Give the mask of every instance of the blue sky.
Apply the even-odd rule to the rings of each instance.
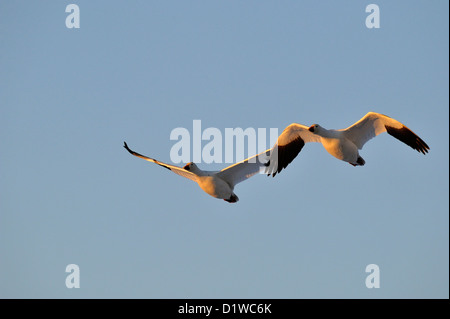
[[[448,1],[376,1],[380,9],[380,29],[367,29],[365,7],[372,2],[356,1],[230,1],[75,1],[80,9],[80,29],[67,29],[65,6],[73,2],[55,1],[1,1],[0,6],[0,146],[0,298],[448,298],[449,284],[449,66]],[[162,168],[131,156],[122,147],[124,140],[136,151],[170,163],[170,132],[177,127],[192,129],[193,120],[200,119],[204,128],[283,128],[292,122],[340,129],[353,123],[371,110],[399,119],[428,143],[431,152],[425,157],[385,133],[366,144],[361,153],[367,165],[355,168],[332,157],[319,144],[307,145],[291,165],[275,178],[257,175],[234,189],[241,200],[235,205],[208,196],[197,185]],[[365,285],[367,264],[377,264],[380,269],[380,289],[368,289]],[[67,264],[80,266],[80,289],[68,289],[65,285]],[[198,164],[202,169],[220,169],[228,164]]]

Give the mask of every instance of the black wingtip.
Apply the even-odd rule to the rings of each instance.
[[[129,153],[133,154],[133,150],[132,152],[131,149],[130,150],[126,142],[124,140],[124,145],[123,146]]]
[[[385,126],[388,133],[409,146],[415,150],[425,155],[429,151],[429,147],[423,140],[407,127],[403,125],[402,128],[396,128],[386,125]]]

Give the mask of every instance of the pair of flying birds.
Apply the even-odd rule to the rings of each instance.
[[[385,115],[373,112],[369,112],[357,122],[345,129],[337,130],[326,129],[317,124],[313,124],[309,127],[300,124],[294,123],[286,127],[278,138],[273,148],[230,166],[220,171],[204,171],[198,168],[196,164],[191,162],[183,167],[170,165],[132,151],[124,141],[124,146],[131,154],[164,167],[179,175],[197,182],[201,189],[211,196],[232,203],[237,202],[240,198],[233,192],[235,185],[264,170],[266,174],[274,176],[288,166],[308,142],[319,142],[333,156],[354,166],[364,166],[365,160],[360,156],[359,151],[367,141],[380,134],[386,132],[419,152],[426,154],[430,147],[418,136],[403,124],[396,120]]]

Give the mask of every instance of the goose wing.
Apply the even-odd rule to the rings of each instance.
[[[226,181],[229,185],[233,187],[237,184],[249,178],[258,173],[262,172],[266,166],[265,166],[269,159],[270,149],[248,158],[243,161],[239,162],[228,167],[222,170],[215,175]]]
[[[140,154],[136,152],[135,152],[129,148],[126,142],[124,142],[124,148],[131,154],[138,157],[148,161],[159,165],[167,169],[168,169],[176,174],[194,181],[197,182],[197,175],[180,167],[164,163],[157,160]]]
[[[321,142],[320,136],[316,135],[308,130],[308,127],[297,123],[293,123],[285,128],[278,138],[276,143],[274,146],[270,156],[270,161],[267,166],[265,173],[274,177],[277,173],[280,173],[282,169],[286,168],[300,152],[306,143],[311,142]]]
[[[386,132],[419,152],[426,154],[430,148],[423,140],[407,127],[405,125],[398,121],[385,115],[373,112],[369,112],[357,122],[349,127],[343,130],[344,135],[356,145],[361,150],[365,143],[376,136],[384,132]]]

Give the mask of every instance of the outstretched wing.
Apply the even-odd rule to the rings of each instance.
[[[359,149],[362,149],[363,145],[368,141],[381,133],[386,132],[419,152],[426,154],[430,148],[424,141],[407,127],[398,121],[385,115],[373,112],[369,112],[357,122],[351,126],[343,130],[345,137],[352,141]]]
[[[316,135],[309,131],[307,126],[295,123],[293,123],[285,128],[278,138],[276,143],[274,146],[270,156],[270,162],[266,165],[267,167],[265,173],[274,177],[277,173],[280,173],[282,169],[286,168],[300,152],[306,143],[311,142],[321,142],[320,136]]]
[[[196,182],[197,180],[197,175],[180,167],[175,166],[161,162],[152,158],[145,156],[131,150],[128,146],[126,142],[124,142],[124,147],[127,151],[133,155],[148,161],[152,162],[170,170],[176,174],[187,178],[192,180]]]
[[[222,170],[215,175],[226,181],[229,185],[233,187],[237,184],[249,178],[258,173],[262,172],[266,166],[265,166],[269,159],[270,153],[270,149],[256,155],[246,159],[245,160],[232,165]]]

